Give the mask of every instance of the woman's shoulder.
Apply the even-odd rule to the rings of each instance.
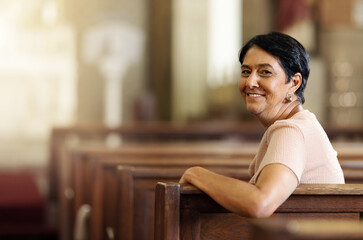
[[[315,123],[314,124],[318,123],[318,121],[313,113],[309,112],[311,111],[305,109],[305,110],[299,112],[295,114],[290,118],[281,120],[277,120],[273,125],[270,125],[274,127],[272,128],[278,128],[286,126],[287,127],[291,127],[304,128],[305,125],[311,125],[311,123]]]
[[[273,124],[267,129],[265,134],[266,138],[265,138],[267,142],[270,142],[272,138],[275,139],[288,139],[292,138],[296,140],[297,139],[299,138],[303,140],[305,138],[304,135],[304,128],[299,122],[293,121],[292,122],[290,118],[285,120],[281,120],[277,121]]]
[[[277,121],[267,129],[267,135],[271,136],[272,133],[283,132],[286,136],[286,133],[293,134],[296,136],[296,134],[300,135],[307,139],[315,138],[319,135],[325,136],[326,134],[324,130],[314,114],[307,110],[302,111],[297,113],[292,117],[288,119],[282,120]]]
[[[266,130],[266,134],[267,136],[271,136],[271,134],[279,132],[283,132],[284,134],[289,133],[293,133],[298,134],[304,136],[304,132],[311,129],[315,129],[317,124],[319,125],[319,124],[316,119],[314,114],[307,110],[303,110],[303,111],[297,113],[292,117],[288,119],[280,120],[278,120],[273,124]]]

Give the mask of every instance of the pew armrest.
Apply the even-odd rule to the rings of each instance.
[[[87,240],[88,238],[88,224],[90,217],[91,212],[91,208],[90,205],[86,204],[83,204],[79,209],[77,212],[76,219],[75,218],[74,236],[74,240]]]
[[[176,183],[163,183],[159,182],[156,186],[155,197],[155,230],[154,234],[155,240],[172,240],[179,239],[180,234],[180,228],[179,230],[180,222],[180,214],[179,210],[180,204],[180,184]]]

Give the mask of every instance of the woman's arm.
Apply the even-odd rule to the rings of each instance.
[[[298,181],[296,175],[288,168],[281,164],[271,164],[264,167],[259,176],[255,185],[236,179],[220,175],[200,167],[194,167],[187,170],[180,180],[180,183],[189,183],[195,186],[207,194],[224,207],[229,210],[245,216],[260,217],[270,217],[276,209],[288,198],[298,185]]]

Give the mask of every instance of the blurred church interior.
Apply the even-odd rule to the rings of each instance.
[[[138,0],[0,0],[0,7],[0,166],[3,177],[7,174],[30,175],[36,184],[35,188],[39,190],[39,201],[45,204],[43,217],[57,231],[56,207],[49,202],[49,167],[51,134],[54,127],[84,126],[102,125],[110,128],[135,123],[163,122],[181,124],[200,122],[224,123],[235,122],[255,123],[256,121],[245,109],[237,87],[240,71],[238,53],[243,44],[256,34],[279,31],[292,35],[304,45],[310,54],[311,74],[308,82],[304,107],[315,113],[322,125],[334,129],[363,129],[363,81],[361,71],[363,67],[363,0]],[[57,239],[57,234],[51,234],[50,227],[47,231],[49,239]],[[359,136],[353,141],[362,141]],[[3,182],[2,188],[9,186]]]

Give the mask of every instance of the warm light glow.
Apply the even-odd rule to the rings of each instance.
[[[229,84],[237,80],[239,71],[238,53],[242,43],[242,19],[241,15],[242,11],[242,1],[238,0],[230,0],[226,1],[222,0],[209,0],[210,7],[209,10],[209,34],[208,39],[209,43],[208,69],[208,82],[211,87],[217,87],[225,84]]]
[[[21,139],[25,138],[34,139],[43,139],[48,137],[50,128],[55,124],[69,124],[74,118],[76,103],[76,82],[75,33],[70,27],[64,24],[57,23],[58,17],[58,4],[56,0],[40,1],[36,0],[30,1],[13,0],[0,3],[0,98],[1,102],[0,113],[2,117],[0,124],[1,139]],[[39,6],[43,6],[41,19],[38,19]]]
[[[49,0],[45,2],[42,9],[42,20],[44,24],[48,26],[52,25],[56,23],[58,19],[58,6],[55,0]]]

